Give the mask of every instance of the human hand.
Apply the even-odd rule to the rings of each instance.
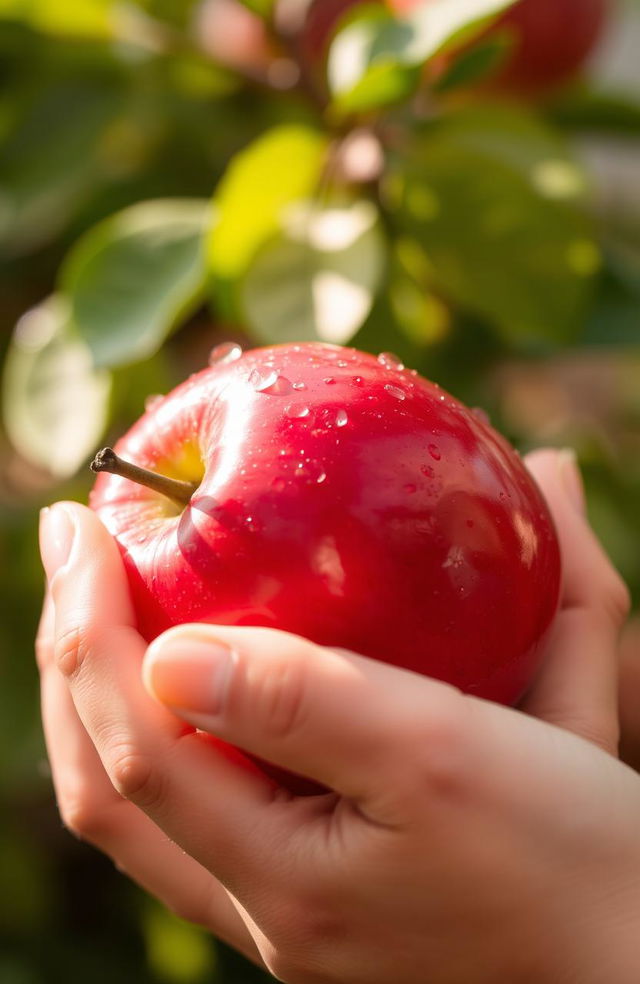
[[[640,773],[640,619],[637,615],[629,621],[623,633],[620,645],[620,674],[619,699],[621,734],[620,752],[622,760]]]
[[[154,643],[145,659],[145,679],[157,696],[192,723],[284,767],[310,775],[337,792],[309,799],[296,799],[230,762],[204,733],[185,733],[171,713],[149,701],[140,685],[139,666],[145,648],[134,629],[116,549],[93,515],[79,507],[63,506],[75,530],[74,547],[61,569],[42,540],[55,603],[58,661],[85,726],[99,752],[90,769],[59,748],[54,727],[48,729],[58,754],[58,783],[81,784],[66,822],[135,869],[142,844],[126,828],[135,804],[205,872],[197,896],[222,883],[234,894],[243,922],[269,968],[285,980],[375,984],[449,982],[637,980],[629,918],[639,915],[640,854],[636,815],[640,808],[638,779],[613,759],[617,736],[615,650],[626,595],[569,495],[571,476],[566,460],[545,452],[530,462],[549,500],[560,531],[565,562],[564,598],[542,674],[521,713],[469,698],[444,685],[349,654],[329,652],[302,640],[269,630],[195,626],[175,628]],[[109,778],[125,798],[117,833],[102,835],[95,766],[108,797]],[[187,892],[179,870],[164,898]],[[232,917],[226,934],[248,942]],[[109,618],[99,606],[111,590]]]

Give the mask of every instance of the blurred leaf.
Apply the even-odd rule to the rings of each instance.
[[[212,939],[203,929],[178,918],[158,904],[149,902],[144,913],[143,927],[148,961],[158,980],[172,984],[199,984],[204,980],[211,980],[215,975],[216,953]]]
[[[264,18],[270,17],[275,6],[275,0],[239,0],[239,2],[250,10]]]
[[[384,269],[385,247],[375,207],[370,202],[358,201],[350,204],[322,207],[309,204],[289,210],[284,232],[266,245],[250,268],[243,286],[243,297],[246,315],[256,337],[265,342],[284,342],[316,339],[341,344],[350,340],[367,318]]]
[[[388,189],[395,219],[402,231],[420,244],[432,269],[432,286],[466,310],[488,319],[510,340],[564,342],[575,334],[601,260],[585,210],[585,178],[555,135],[536,120],[509,108],[474,108],[424,130],[410,149],[397,160],[389,178]]]
[[[448,92],[456,88],[470,86],[491,76],[503,65],[513,48],[513,35],[495,31],[474,46],[465,49],[455,58],[445,72],[433,85],[434,90],[441,93]]]
[[[231,285],[244,275],[259,248],[280,229],[284,209],[290,204],[313,196],[319,183],[328,147],[328,138],[313,129],[297,125],[283,125],[270,130],[233,159],[216,192],[214,199],[217,221],[210,231],[208,242],[208,261],[211,274],[219,281]]]
[[[637,346],[640,342],[640,262],[628,253],[610,246],[605,250],[603,267],[594,303],[587,317],[582,340],[584,344],[609,346],[616,345],[628,345]]]
[[[333,99],[333,110],[342,114],[378,109],[406,98],[419,83],[421,66],[432,57],[448,47],[468,39],[490,19],[512,4],[515,0],[432,0],[418,4],[401,19],[376,6],[366,6],[338,32],[330,48],[328,67],[328,80]]]
[[[70,309],[64,299],[55,295],[22,317],[16,327],[5,363],[3,382],[4,420],[9,437],[23,456],[33,463],[46,469],[59,479],[73,474],[97,444],[106,426],[110,388],[109,373],[94,370],[90,352],[85,343],[74,335],[69,328]]]
[[[66,225],[77,206],[92,190],[102,169],[99,157],[101,140],[124,107],[123,94],[116,79],[85,78],[83,86],[76,80],[47,80],[47,87],[38,88],[26,99],[17,93],[7,106],[8,116],[0,130],[1,152],[0,175],[0,250],[10,256],[20,255],[39,246]]]
[[[639,139],[640,135],[640,103],[625,92],[603,92],[583,86],[569,89],[558,99],[546,107],[547,116],[555,124],[568,130],[583,132],[592,132],[613,137]]]
[[[166,199],[139,203],[106,220],[88,232],[72,250],[61,271],[61,288],[70,298],[74,323],[80,335],[90,348],[96,367],[114,367],[154,354],[180,318],[197,303],[204,289],[205,271],[203,252],[203,235],[209,212],[208,202],[196,199]]]
[[[107,37],[111,34],[112,26],[111,17],[115,0],[40,0],[0,0],[0,18],[25,22],[34,28],[45,33],[97,37]]]

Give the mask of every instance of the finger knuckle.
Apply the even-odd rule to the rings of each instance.
[[[71,678],[77,675],[91,648],[89,639],[79,626],[72,626],[61,633],[55,641],[54,652],[54,660],[59,669],[65,677]]]
[[[68,791],[59,798],[58,806],[63,825],[78,839],[99,846],[104,837],[107,824],[107,811],[89,797],[84,789],[80,788],[72,791]]]
[[[289,737],[300,730],[304,722],[307,703],[306,696],[307,692],[305,668],[301,662],[283,658],[279,658],[268,663],[251,665],[244,676],[244,681],[248,710],[253,720],[257,722],[267,738],[279,740]]]
[[[453,692],[429,709],[428,719],[412,727],[409,745],[412,750],[409,759],[409,768],[404,771],[407,797],[413,799],[418,791],[428,794],[430,799],[449,799],[458,794],[465,787],[468,769],[467,725],[462,696]]]
[[[631,598],[629,590],[625,582],[616,570],[612,568],[602,588],[602,602],[608,614],[616,624],[621,625],[627,620],[631,609]]]
[[[34,643],[36,662],[38,667],[41,672],[48,667],[54,647],[54,641],[49,633],[40,632],[37,636]]]
[[[108,771],[111,781],[119,795],[146,810],[157,809],[164,801],[164,782],[160,771],[149,756],[128,744],[112,747]]]

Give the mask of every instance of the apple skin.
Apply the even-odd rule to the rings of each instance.
[[[611,7],[611,0],[521,0],[503,15],[492,29],[509,27],[513,32],[515,46],[504,67],[495,79],[495,85],[504,91],[519,91],[525,93],[536,93],[559,87],[577,75],[592,52],[603,32]]]
[[[196,374],[164,398],[158,398],[115,448],[122,457],[163,474],[201,482],[184,510],[158,494],[121,477],[99,475],[90,503],[120,545],[142,634],[149,641],[172,625],[193,621],[271,627],[298,634],[325,646],[340,647],[448,682],[476,696],[508,704],[519,701],[539,667],[544,639],[557,609],[561,569],[557,537],[543,497],[515,451],[477,414],[396,361],[317,342],[252,350]]]

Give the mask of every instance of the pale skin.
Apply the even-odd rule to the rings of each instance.
[[[120,868],[180,915],[209,929],[289,984],[567,984],[636,984],[640,977],[640,777],[616,758],[619,735],[617,645],[628,606],[627,593],[585,520],[580,478],[568,455],[545,451],[530,456],[527,463],[546,494],[558,526],[564,563],[562,604],[539,677],[520,710],[510,710],[465,696],[449,686],[348,653],[328,651],[299,638],[271,630],[198,625],[174,628],[147,647],[137,632],[118,548],[92,512],[78,504],[58,504],[44,516],[41,540],[49,587],[38,643],[44,725],[60,811],[68,828],[112,857]],[[289,769],[312,777],[336,792],[299,800],[224,756],[206,732]]]

